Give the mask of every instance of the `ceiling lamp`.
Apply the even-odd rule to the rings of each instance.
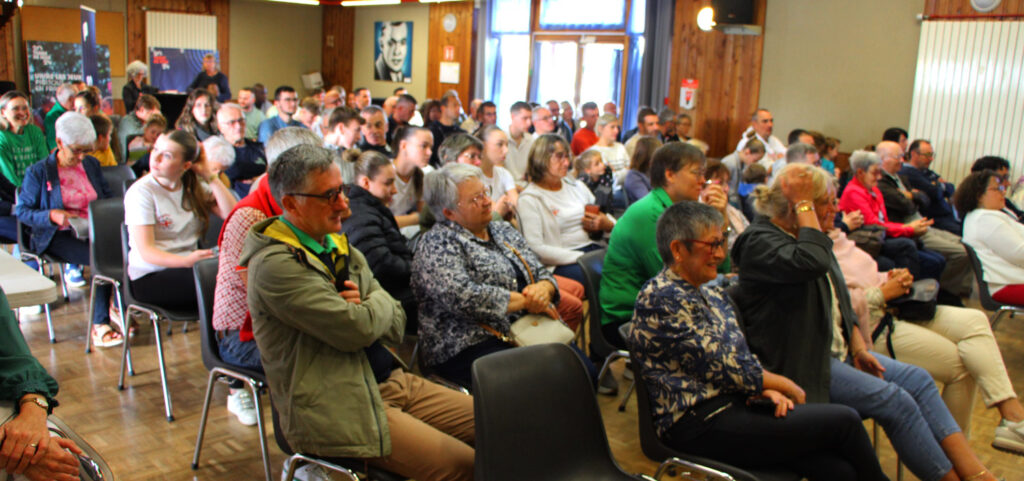
[[[704,7],[698,12],[697,19],[697,27],[704,31],[711,31],[715,27],[716,23],[714,20],[714,10],[710,7]]]

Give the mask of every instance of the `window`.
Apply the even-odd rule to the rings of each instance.
[[[488,0],[490,25],[487,33],[485,95],[498,104],[499,124],[506,125],[508,121],[508,110],[515,101],[527,99],[541,104],[549,100],[568,101],[575,106],[590,101],[602,104],[610,100],[618,104],[624,130],[633,127],[639,94],[640,67],[643,60],[646,0],[499,0]]]

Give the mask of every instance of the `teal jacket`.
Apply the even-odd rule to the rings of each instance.
[[[51,377],[31,352],[22,334],[2,288],[0,288],[0,367],[0,400],[15,402],[27,393],[39,394],[46,397],[51,407],[55,407],[57,403],[54,399],[58,392],[57,382]]]
[[[336,256],[336,269],[347,268],[350,279],[360,287],[361,304],[348,303],[338,295],[333,274],[285,222],[275,217],[256,224],[248,235],[238,264],[248,267],[248,301],[255,336],[275,407],[279,413],[282,431],[294,451],[328,457],[374,458],[389,455],[391,448],[387,420],[375,377],[364,349],[379,340],[387,347],[398,346],[404,333],[405,315],[400,304],[379,286],[361,253],[349,247],[345,235],[330,234],[326,240],[347,256]]]

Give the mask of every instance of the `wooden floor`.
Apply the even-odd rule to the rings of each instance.
[[[22,330],[34,354],[60,384],[58,415],[101,453],[120,480],[255,480],[263,477],[256,427],[242,426],[225,408],[226,387],[222,385],[215,389],[200,466],[195,472],[190,467],[207,375],[201,361],[198,329],[192,322],[187,333],[182,333],[180,324],[175,326],[173,335],[165,339],[165,353],[176,421],[168,423],[164,417],[157,359],[151,328],[144,325],[132,345],[136,376],[128,378],[124,392],[116,388],[121,348],[96,349],[90,354],[84,354],[88,290],[72,289],[71,302],[54,304],[54,321],[58,344],[48,343],[45,317],[41,315],[22,316]],[[613,453],[624,469],[630,472],[653,474],[657,465],[643,456],[637,438],[635,396],[623,414],[616,410],[618,400],[609,396],[598,396]],[[980,458],[992,471],[1008,480],[1024,480],[1024,458],[993,449],[990,445],[999,416],[995,410],[986,410],[979,400],[973,419],[971,443]],[[996,335],[1017,393],[1024,392],[1024,318],[1003,320]],[[895,480],[895,459],[887,440],[882,440],[880,454],[885,471]],[[279,451],[271,433],[268,437],[275,479],[279,479],[284,455]],[[622,362],[613,367],[621,382]],[[265,418],[270,433],[270,415],[266,411]],[[917,479],[907,472],[905,480]]]

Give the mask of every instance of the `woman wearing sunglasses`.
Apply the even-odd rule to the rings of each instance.
[[[236,203],[235,198],[210,167],[200,146],[193,135],[181,129],[159,136],[150,155],[150,172],[135,182],[125,194],[125,222],[129,231],[129,246],[128,271],[132,292],[139,301],[150,303],[169,309],[191,311],[197,308],[195,289],[191,288],[193,281],[192,266],[198,261],[215,255],[211,249],[198,249],[198,242],[207,229],[211,212],[225,219]]]

